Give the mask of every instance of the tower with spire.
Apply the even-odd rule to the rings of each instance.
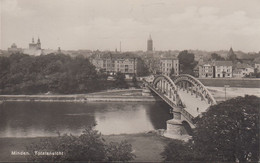
[[[147,41],[147,52],[152,52],[153,50],[153,41],[151,37],[151,33],[149,36],[149,39]]]
[[[233,62],[236,61],[237,57],[232,48],[233,47],[231,47],[227,55],[227,60],[229,60]]]
[[[29,49],[32,50],[40,50],[41,48],[41,44],[39,36],[36,44],[34,41],[34,37],[32,37],[32,43],[29,43]]]

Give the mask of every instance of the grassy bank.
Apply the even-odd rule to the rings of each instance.
[[[123,140],[127,140],[132,146],[134,153],[137,157],[134,161],[139,162],[152,162],[150,161],[158,162],[162,161],[161,155],[160,154],[163,150],[165,145],[170,141],[170,139],[160,136],[154,133],[141,133],[139,134],[129,134],[111,135],[107,135],[103,136],[106,142],[108,143],[112,141],[115,142],[119,142]],[[26,161],[26,160],[25,156],[15,156],[11,155],[11,151],[26,151],[26,146],[30,145],[32,143],[36,143],[40,141],[42,139],[47,139],[45,138],[0,138],[0,161],[3,162],[19,162]],[[55,137],[52,138],[55,139]]]
[[[230,87],[234,87],[251,88],[260,88],[260,79],[254,78],[244,78],[240,79],[230,78],[212,78],[199,78],[200,81],[206,86],[223,87],[225,86],[223,85],[230,85]]]

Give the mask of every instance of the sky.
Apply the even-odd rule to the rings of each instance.
[[[0,0],[0,49],[6,49],[14,43],[21,48],[27,48],[33,37],[36,39],[40,37],[43,49],[53,49],[72,50],[84,49],[95,50],[114,50],[119,48],[121,42],[122,51],[127,51],[146,50],[147,40],[150,34],[153,40],[155,50],[175,50],[196,49],[209,51],[222,50],[228,50],[231,46],[235,51],[240,50],[246,52],[260,51],[260,0],[158,0]]]

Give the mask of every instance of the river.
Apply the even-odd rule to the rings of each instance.
[[[86,126],[96,124],[95,129],[106,135],[127,133],[125,134],[145,132],[156,129],[166,129],[166,121],[172,118],[171,114],[169,112],[169,106],[162,102],[101,102],[79,103],[55,102],[5,102],[0,105],[0,137],[31,137],[54,136],[67,133],[67,134],[80,135]]]

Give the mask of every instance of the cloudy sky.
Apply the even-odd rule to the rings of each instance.
[[[43,49],[56,49],[60,46],[64,50],[74,49],[107,50],[114,50],[119,47],[120,41],[122,41],[122,51],[146,50],[146,40],[151,33],[154,43],[155,50],[181,50],[188,49],[213,50],[228,49],[232,46],[234,50],[241,50],[247,52],[256,51],[260,51],[260,0],[155,0],[0,0],[1,10],[0,32],[1,36],[0,49],[7,49],[12,43],[16,43],[18,47],[27,48],[28,44],[33,36],[37,39],[38,35],[41,39]]]

